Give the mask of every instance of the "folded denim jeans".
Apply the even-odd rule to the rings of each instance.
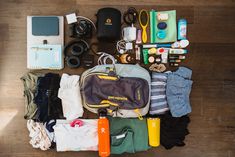
[[[166,91],[167,99],[168,104],[172,115],[174,117],[180,117],[185,115],[191,112],[191,109],[189,97],[190,94],[193,81],[189,79],[191,79],[192,72],[190,69],[183,67],[179,67],[179,69],[175,72],[170,73],[168,74]]]

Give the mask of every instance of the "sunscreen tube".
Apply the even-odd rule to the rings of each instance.
[[[143,52],[143,56],[144,64],[149,64],[148,57],[149,56],[148,53],[148,49],[144,49],[142,50]]]
[[[169,52],[169,54],[186,54],[187,52],[187,50],[183,49],[170,49]]]
[[[161,54],[161,62],[163,63],[167,63],[168,59],[168,52],[165,52]]]

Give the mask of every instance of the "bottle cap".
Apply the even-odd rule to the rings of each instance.
[[[180,47],[183,48],[187,47],[189,45],[189,41],[185,39],[186,40],[181,40],[180,43]]]
[[[149,62],[149,63],[153,63],[154,62],[154,58],[155,57],[151,56],[148,58]]]
[[[107,110],[105,108],[102,108],[98,109],[98,115],[101,117],[106,117],[107,115]]]

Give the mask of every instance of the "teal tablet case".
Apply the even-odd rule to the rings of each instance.
[[[57,17],[50,16],[46,17],[32,17],[32,35],[39,36],[58,36],[59,34],[59,18]]]
[[[167,11],[156,12],[155,10],[151,10],[150,13],[150,42],[153,43],[166,43],[173,42],[177,41],[177,37],[176,20],[176,12],[175,10]],[[157,34],[159,30],[157,27],[157,26],[159,22],[157,18],[157,13],[167,13],[168,15],[168,20],[164,21],[167,25],[166,32],[166,37],[163,39],[158,38],[157,35]]]

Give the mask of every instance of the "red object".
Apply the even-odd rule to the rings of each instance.
[[[71,127],[75,127],[75,125],[78,125],[79,127],[83,126],[83,121],[78,119],[74,119],[76,120],[73,120],[70,124]]]
[[[160,53],[163,53],[164,51],[163,47],[162,49],[161,47],[159,50]]]
[[[110,138],[109,123],[108,119],[105,117],[100,117],[100,119],[98,121],[98,140],[99,156],[102,157],[108,157],[110,154]]]

